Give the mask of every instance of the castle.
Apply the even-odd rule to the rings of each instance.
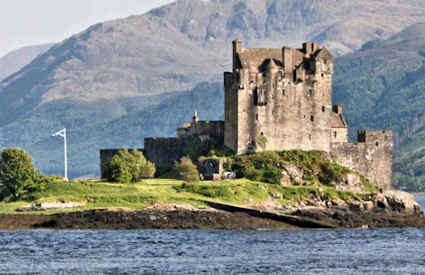
[[[348,143],[347,124],[343,116],[341,105],[332,105],[333,56],[326,48],[319,48],[319,44],[307,42],[299,49],[284,47],[280,49],[243,48],[241,41],[233,41],[233,72],[224,72],[225,102],[225,121],[199,121],[196,112],[191,123],[186,123],[177,130],[177,138],[145,138],[144,155],[160,169],[170,168],[174,161],[187,154],[186,149],[188,144],[195,138],[208,141],[215,146],[225,145],[237,154],[243,154],[251,151],[318,150],[328,153],[331,158],[345,166],[358,171],[376,185],[384,189],[391,189],[392,173],[392,156],[393,144],[391,131],[359,131],[357,143]],[[105,151],[102,159],[103,163],[114,153]]]

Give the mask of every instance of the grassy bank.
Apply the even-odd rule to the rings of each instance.
[[[53,213],[67,211],[73,211],[103,208],[119,208],[141,209],[151,206],[156,203],[185,203],[196,206],[203,206],[205,200],[215,201],[243,205],[261,204],[266,201],[272,201],[285,205],[292,205],[298,202],[320,197],[324,200],[341,199],[346,201],[367,199],[368,194],[355,194],[347,192],[338,192],[335,188],[321,185],[305,186],[294,186],[286,187],[275,184],[271,184],[241,179],[216,182],[206,182],[190,183],[169,179],[153,179],[133,184],[120,184],[97,181],[77,181],[65,182],[59,181],[49,184],[43,192],[31,194],[31,198],[15,202],[0,202],[0,213],[16,213],[16,209],[23,206],[38,202],[88,202],[85,206],[64,210],[50,210],[41,213]]]

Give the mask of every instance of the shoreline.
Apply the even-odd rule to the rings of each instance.
[[[196,209],[148,209],[135,211],[118,209],[103,209],[51,214],[0,214],[0,230],[37,230],[42,229],[65,230],[138,230],[173,229],[184,230],[188,229],[201,230],[258,230],[262,229],[281,230],[294,230],[317,228],[352,229],[381,228],[405,228],[410,227],[425,228],[425,217],[422,213],[409,213],[380,209],[364,210],[341,207],[325,208],[312,207],[303,209],[298,209],[284,219],[271,215],[259,210],[255,213],[241,209],[236,211],[230,210],[225,211],[212,208]],[[265,213],[260,215],[257,213]]]

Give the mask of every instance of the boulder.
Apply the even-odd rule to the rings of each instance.
[[[419,204],[414,200],[414,196],[406,192],[394,190],[388,190],[383,193],[382,196],[386,199],[387,205],[391,210],[399,212],[404,212],[408,214],[420,213],[421,212],[421,208]]]
[[[286,175],[290,180],[293,185],[302,185],[303,183],[304,171],[293,164],[288,164],[283,167],[283,171],[282,173],[283,177],[284,179]],[[286,180],[285,184],[287,181],[287,179]]]

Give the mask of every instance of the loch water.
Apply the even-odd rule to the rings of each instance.
[[[27,231],[0,231],[0,274],[425,274],[425,230],[413,228],[401,229],[333,230],[280,230],[232,231],[158,230],[110,231],[101,230],[71,231],[53,231],[49,230]],[[415,198],[425,207],[425,196]]]

